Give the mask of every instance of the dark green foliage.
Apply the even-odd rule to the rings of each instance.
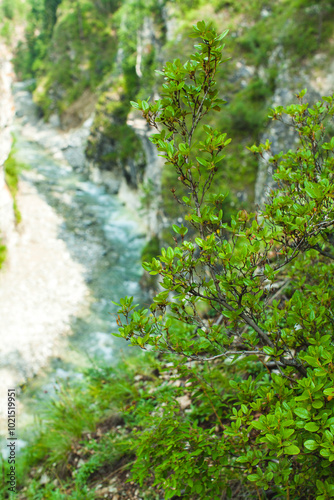
[[[4,17],[8,19],[13,20],[15,12],[15,7],[13,1],[9,0],[3,0],[1,7],[2,11]]]
[[[19,42],[14,60],[15,68],[19,76],[23,79],[30,78],[35,75],[47,53],[48,43],[49,43],[52,30],[49,17],[46,13],[45,8],[44,0],[31,0],[29,3],[31,9],[27,16],[26,38],[25,42]],[[44,30],[48,27],[47,31]]]
[[[145,164],[145,155],[140,140],[131,127],[126,122],[129,106],[125,98],[124,94],[118,95],[118,100],[115,100],[115,96],[113,92],[107,91],[101,95],[96,108],[96,112],[94,122],[92,126],[87,146],[86,153],[89,158],[97,161],[101,169],[108,170],[120,169],[122,173],[130,184],[137,186],[142,179],[142,175]],[[131,163],[136,164],[136,180],[127,167]],[[117,87],[122,89],[121,82]]]
[[[122,3],[114,0],[78,0],[74,1],[64,0],[31,0],[31,10],[26,31],[26,43],[19,44],[15,62],[17,71],[23,78],[38,77],[38,85],[34,96],[47,118],[55,111],[61,114],[87,89],[95,90],[104,80],[107,75],[114,73],[117,80],[119,72],[123,72],[125,83],[124,91],[131,94],[127,100],[134,98],[140,87],[145,93],[152,90],[155,61],[155,46],[146,47],[142,59],[142,67],[143,77],[140,83],[135,71],[137,44],[137,32],[142,26],[145,16],[154,16],[157,20],[161,14],[161,7],[154,2],[126,2]],[[122,51],[121,61],[114,60],[119,47]],[[123,24],[126,15],[126,25]]]
[[[332,33],[333,3],[301,0],[275,2],[213,1],[215,11],[223,9],[245,16],[251,26],[234,26],[237,33],[229,53],[242,50],[245,64],[256,68],[244,85],[233,79],[234,65],[226,62],[220,75],[204,59],[211,42],[219,47],[214,31],[200,24],[197,29],[203,40],[187,67],[177,60],[168,64],[160,78],[165,92],[158,104],[147,100],[157,87],[154,71],[160,51],[150,46],[142,59],[143,75],[140,79],[135,70],[138,33],[145,16],[152,16],[157,28],[162,11],[159,2],[63,2],[51,40],[46,28],[36,34],[45,25],[42,2],[33,1],[34,12],[28,28],[28,52],[23,50],[19,61],[26,75],[37,75],[42,85],[36,95],[47,116],[53,109],[61,112],[87,88],[99,90],[100,98],[88,151],[91,158],[99,157],[105,169],[143,159],[140,141],[126,124],[130,99],[143,98],[136,106],[159,130],[154,141],[168,162],[163,174],[162,196],[165,213],[176,220],[183,212],[184,222],[174,226],[169,248],[158,250],[158,241],[151,242],[145,270],[161,278],[164,291],[155,296],[151,309],[135,311],[130,298],[120,300],[120,311],[130,319],[120,333],[135,345],[155,347],[170,365],[158,364],[163,379],[156,381],[151,372],[158,362],[151,358],[150,385],[134,384],[135,371],[115,374],[112,370],[92,371],[89,377],[89,394],[81,387],[71,409],[60,399],[37,448],[35,459],[51,465],[55,459],[64,467],[73,443],[81,439],[92,453],[85,466],[69,480],[79,489],[105,466],[107,455],[112,463],[126,451],[129,457],[137,454],[132,476],[142,484],[150,477],[166,490],[166,499],[182,491],[183,498],[265,498],[268,492],[278,498],[322,500],[333,497],[333,325],[333,264],[333,149],[332,98],[325,98],[312,109],[300,98],[297,105],[272,111],[272,118],[286,121],[300,133],[300,149],[272,158],[269,144],[251,148],[253,156],[244,149],[258,136],[267,120],[266,103],[275,89],[278,66],[269,59],[278,43],[282,46],[282,61],[291,57],[300,69],[300,60],[324,47]],[[269,157],[281,189],[272,193],[261,214],[248,214],[235,195],[238,190],[245,189],[251,202],[258,156]],[[138,430],[123,444],[111,433],[90,444],[85,435],[111,409],[125,412],[126,424]],[[164,47],[167,53],[184,53],[188,44],[182,38]],[[175,2],[184,18],[190,9],[205,5],[201,1],[191,4]],[[49,498],[48,486],[36,497],[40,482],[36,480],[30,498]],[[99,151],[98,133],[106,139],[112,151]],[[227,103],[215,102],[214,80]],[[211,103],[203,101],[206,85],[212,93]],[[52,419],[64,419],[64,435]],[[123,59],[116,64],[116,47],[122,47]],[[178,205],[170,193],[171,186],[183,205]],[[162,27],[156,41],[163,45],[164,33]],[[222,114],[216,115],[213,104],[222,105]],[[231,131],[232,143],[221,133]],[[106,27],[117,28],[117,38]],[[205,114],[207,126],[198,126]],[[199,75],[195,88],[192,71]],[[64,498],[58,490],[51,498]],[[114,91],[118,97],[108,99]],[[221,62],[217,51],[215,62]]]
[[[39,69],[41,76],[46,75],[41,87],[36,90],[35,95],[36,100],[41,106],[46,115],[50,114],[56,105],[59,115],[88,88],[93,90],[100,82],[113,65],[116,47],[115,40],[111,32],[111,28],[105,21],[104,15],[95,11],[91,2],[82,2],[72,6],[62,3],[59,18],[54,30],[49,51],[54,54],[51,60],[40,57],[41,65]],[[38,70],[34,61],[34,68]]]
[[[56,23],[57,19],[57,9],[61,2],[61,0],[44,0],[44,28],[46,35],[46,37],[50,39],[52,35],[53,28]]]
[[[75,480],[78,486],[82,487],[86,485],[91,477],[105,467],[111,468],[118,463],[125,453],[127,453],[127,461],[129,461],[129,447],[128,440],[124,440],[124,433],[119,429],[108,432],[98,441],[87,441],[85,444],[85,451],[88,458],[75,475]]]
[[[198,12],[207,4],[201,0],[188,5],[183,2],[174,2],[175,17],[183,20],[184,34],[177,32],[173,40],[166,43],[165,34],[165,12],[163,4],[155,1],[80,0],[71,2],[64,0],[58,5],[59,0],[30,0],[32,9],[27,26],[27,42],[20,47],[16,60],[18,72],[25,78],[33,76],[37,77],[37,88],[35,98],[47,118],[55,111],[61,114],[87,89],[99,95],[104,94],[106,87],[116,89],[119,76],[123,76],[124,103],[137,98],[145,99],[156,91],[161,82],[154,72],[162,57],[173,57],[187,50],[186,32],[191,16],[198,19]],[[275,81],[279,65],[287,58],[296,60],[296,68],[300,67],[300,60],[318,49],[328,50],[328,40],[332,33],[333,8],[330,2],[324,1],[315,3],[306,0],[275,2],[255,2],[231,0],[227,2],[214,1],[212,7],[220,14],[213,22],[221,23],[225,10],[234,35],[229,52],[239,58],[241,49],[242,64],[255,68],[255,73],[241,84],[241,78],[234,79],[235,67],[226,63],[223,75],[216,75],[220,90],[227,103],[221,116],[208,117],[208,123],[214,127],[229,130],[234,143],[227,154],[229,159],[229,169],[217,176],[218,189],[230,188],[231,198],[224,203],[230,214],[238,204],[236,195],[242,189],[238,178],[242,177],[245,181],[247,198],[242,207],[249,208],[253,201],[256,166],[252,158],[244,155],[244,146],[250,146],[257,139],[267,122],[266,107],[275,88]],[[126,152],[130,148],[127,161],[141,147],[132,132],[123,124],[118,134],[112,123],[106,136],[121,142],[115,149]],[[101,153],[101,163],[99,158],[98,135],[88,149],[90,157],[104,168],[110,168],[119,156],[118,152]],[[169,182],[174,183],[173,173],[167,165],[163,177],[163,209],[168,216],[174,217],[175,207],[174,200],[170,200],[168,186]],[[136,72],[138,37],[147,19],[152,25],[152,40],[146,40],[141,62],[141,78]],[[272,55],[278,45],[283,48],[279,56],[273,59]],[[242,16],[242,24],[237,16]],[[195,137],[200,140],[200,132]]]
[[[305,0],[288,1],[284,0],[283,2],[263,3],[262,7],[269,13],[261,19],[260,11],[256,17],[256,10],[250,5],[249,14],[255,21],[254,25],[246,31],[238,42],[240,47],[247,52],[254,64],[258,65],[266,65],[275,45],[281,44],[285,55],[299,61],[323,47],[333,32],[333,22],[334,10],[331,2],[323,1],[317,2]]]
[[[121,2],[120,0],[93,0],[93,2],[97,9],[104,13],[112,13],[117,10],[120,6]]]
[[[229,104],[226,110],[227,126],[230,125],[230,128],[234,135],[238,134],[241,137],[246,134],[252,137],[256,137],[263,128],[264,124],[267,119],[267,110],[266,101],[271,95],[271,91],[267,84],[258,78],[255,78],[242,90],[233,95],[233,99]]]
[[[145,262],[152,259],[157,257],[159,255],[160,251],[160,243],[158,235],[154,235],[146,244],[143,249],[141,258],[143,262]]]
[[[86,88],[95,89],[101,82],[106,74],[113,66],[116,49],[116,42],[113,32],[111,17],[113,10],[111,3],[103,3],[99,9],[94,3],[87,0],[79,0],[75,2],[52,0],[33,0],[26,33],[26,43],[19,45],[15,61],[17,71],[24,78],[38,76],[40,84],[36,92],[35,98],[47,117],[56,110],[61,114],[74,101],[79,97]]]
[[[137,460],[133,469],[134,478],[142,482],[149,474],[166,490],[165,499],[182,493],[183,498],[220,498],[224,489],[228,492],[236,478],[251,492],[256,490],[259,499],[269,489],[280,498],[325,500],[334,496],[333,467],[334,460],[333,313],[334,286],[328,278],[333,273],[334,177],[334,139],[329,137],[324,125],[334,118],[334,99],[326,96],[311,108],[304,100],[305,90],[298,95],[298,104],[272,109],[270,117],[293,127],[300,136],[297,150],[273,155],[268,142],[248,149],[271,164],[278,187],[271,191],[261,211],[253,214],[242,209],[226,223],[223,218],[222,204],[227,194],[210,189],[221,166],[224,152],[230,141],[226,134],[206,124],[202,128],[202,141],[194,144],[194,131],[210,110],[219,111],[223,103],[217,96],[215,76],[217,68],[223,61],[221,40],[226,34],[220,36],[202,21],[194,28],[193,37],[200,37],[196,52],[184,65],[177,59],[166,64],[162,73],[165,79],[161,99],[153,102],[139,101],[133,104],[156,130],[152,140],[187,192],[179,201],[187,210],[183,225],[173,225],[175,243],[142,267],[153,275],[159,275],[163,291],[155,295],[149,308],[138,309],[130,296],[120,300],[119,314],[125,317],[117,334],[145,350],[147,345],[171,356],[179,399],[165,393],[160,414],[146,407],[147,425],[137,436]],[[216,363],[228,379],[230,387],[223,390],[215,369]],[[258,83],[253,90],[253,100],[264,91]],[[206,314],[209,309],[217,311],[215,318]]]

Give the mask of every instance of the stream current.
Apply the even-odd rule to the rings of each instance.
[[[115,363],[121,350],[128,350],[125,342],[112,336],[110,332],[117,332],[117,327],[114,314],[118,308],[111,303],[126,295],[134,296],[136,303],[145,303],[146,298],[139,284],[142,271],[140,263],[140,255],[145,236],[140,228],[140,220],[135,218],[115,195],[109,194],[104,187],[96,184],[63,162],[57,161],[41,146],[24,138],[18,129],[16,133],[16,158],[30,166],[30,170],[22,178],[36,187],[40,196],[59,214],[62,220],[58,237],[65,242],[73,260],[79,262],[84,270],[84,276],[90,295],[87,305],[80,316],[72,317],[70,324],[70,334],[62,341],[63,349],[59,355],[50,359],[47,367],[39,374],[28,381],[26,387],[19,397],[23,406],[18,419],[21,429],[31,422],[40,402],[54,396],[58,385],[63,380],[67,381],[80,376],[81,369],[92,364],[104,362]]]

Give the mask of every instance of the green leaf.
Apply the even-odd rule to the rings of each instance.
[[[308,449],[312,451],[316,450],[319,446],[316,442],[317,441],[312,440],[308,440],[304,442],[304,446]]]
[[[317,359],[314,357],[307,355],[305,357],[304,355],[304,360],[313,367],[319,367],[319,363]]]
[[[264,424],[262,422],[258,421],[254,421],[250,424],[254,427],[259,430],[264,430],[266,428]]]
[[[300,449],[295,445],[290,445],[284,448],[284,453],[290,455],[298,455],[300,453]]]
[[[151,271],[151,264],[147,263],[148,262],[144,262],[143,261],[142,266],[146,271]]]
[[[261,478],[257,475],[259,474],[251,474],[247,476],[247,479],[252,482],[258,481]]]
[[[225,38],[229,31],[229,29],[226,29],[224,32],[217,37],[217,40],[221,41],[224,37]]]
[[[230,141],[210,117],[211,126],[205,124],[206,114],[212,109],[219,111],[223,104],[219,98],[215,72],[222,60],[222,40],[228,31],[219,36],[211,26],[199,20],[192,35],[200,39],[190,60],[183,64],[177,59],[166,64],[162,74],[164,81],[159,104],[140,101],[133,106],[143,110],[146,117],[157,121],[160,130],[150,137],[165,160],[174,185],[177,198],[182,197],[184,220],[189,221],[189,242],[182,238],[187,232],[175,209],[172,227],[181,243],[161,250],[161,256],[143,265],[146,270],[160,275],[163,292],[152,292],[153,304],[145,314],[141,308],[136,314],[127,300],[119,303],[124,316],[119,334],[132,340],[133,345],[142,346],[147,342],[163,355],[163,371],[169,370],[167,377],[132,390],[124,396],[123,407],[133,400],[138,440],[134,473],[142,479],[152,474],[167,498],[183,494],[196,498],[220,499],[229,482],[242,480],[243,473],[253,484],[248,484],[249,495],[255,497],[254,486],[261,497],[274,481],[274,493],[285,495],[289,484],[291,498],[330,498],[331,493],[334,432],[332,362],[334,351],[332,339],[333,319],[330,314],[334,293],[331,279],[332,261],[327,258],[333,226],[333,169],[334,137],[328,125],[334,115],[333,98],[325,99],[311,107],[301,101],[305,91],[300,92],[298,103],[270,111],[273,118],[286,120],[299,138],[299,144],[292,148],[286,143],[285,151],[274,155],[269,142],[248,148],[253,154],[262,156],[274,172],[276,186],[268,194],[259,212],[250,214],[243,210],[233,188],[230,201],[224,194],[224,185],[233,174],[220,161]],[[245,356],[249,350],[287,360],[289,351],[304,364],[306,374],[294,363],[267,374],[256,355]],[[183,411],[174,398],[187,393],[191,395],[192,412]],[[220,430],[212,420],[212,407],[222,415],[224,427]],[[229,364],[220,355],[229,351],[234,353]],[[146,374],[152,372],[162,358],[157,356]],[[243,176],[241,168],[237,173],[238,190]],[[261,331],[267,332],[271,340],[268,346]],[[321,488],[317,494],[314,482],[320,480]],[[173,359],[172,367],[164,366],[167,359]],[[234,149],[238,150],[244,145],[242,140]],[[233,469],[235,460],[242,469]],[[253,114],[252,105],[245,114]],[[235,163],[231,151],[231,168]]]
[[[203,166],[207,167],[209,164],[210,163],[206,160],[202,158],[198,157],[196,157],[196,160]]]
[[[304,427],[306,431],[307,430],[311,432],[315,432],[318,431],[319,427],[319,425],[318,425],[313,422],[311,422],[307,423]]]
[[[169,260],[172,260],[174,257],[174,250],[170,247],[168,247],[167,252],[167,256]]]
[[[309,419],[310,417],[310,415],[307,409],[305,408],[296,408],[295,410],[294,408],[294,413],[298,416],[303,419]]]
[[[244,414],[247,414],[248,413],[248,409],[246,405],[245,404],[241,404],[241,408]]]

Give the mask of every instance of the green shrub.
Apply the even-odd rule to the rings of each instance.
[[[4,164],[5,174],[5,180],[13,198],[13,207],[16,221],[18,224],[21,220],[21,214],[17,204],[16,198],[18,190],[19,177],[21,172],[25,169],[30,168],[25,164],[18,161],[15,157],[15,140],[12,149],[7,159]]]
[[[159,275],[163,291],[155,295],[150,308],[138,308],[128,296],[120,301],[118,313],[124,316],[117,334],[145,350],[149,346],[161,354],[169,352],[174,385],[161,388],[164,392],[158,407],[151,401],[137,407],[134,413],[146,420],[135,444],[137,459],[133,469],[133,477],[142,483],[149,476],[165,489],[165,499],[182,494],[182,498],[221,498],[224,491],[229,498],[236,480],[251,494],[263,499],[269,489],[277,498],[326,500],[334,496],[334,370],[333,283],[328,278],[334,271],[333,233],[334,219],[334,138],[327,138],[325,124],[334,116],[334,98],[325,97],[311,108],[304,100],[305,90],[298,95],[298,103],[272,110],[271,119],[284,121],[295,129],[300,141],[297,150],[273,155],[268,142],[249,148],[252,153],[265,159],[273,170],[278,187],[270,192],[260,212],[252,214],[243,209],[225,223],[221,207],[227,193],[212,190],[222,157],[230,141],[225,133],[203,124],[201,142],[193,144],[194,130],[210,109],[219,111],[222,103],[218,98],[215,82],[216,71],[223,58],[221,41],[226,33],[220,36],[201,21],[194,28],[193,37],[201,38],[195,53],[184,65],[177,59],[166,64],[162,72],[165,82],[161,99],[153,102],[139,101],[133,104],[158,131],[151,139],[188,192],[180,201],[188,210],[183,224],[173,228],[177,242],[142,267],[153,275]],[[216,318],[206,316],[207,309],[216,310]],[[195,236],[186,238],[190,225]],[[222,383],[225,376],[230,385]]]

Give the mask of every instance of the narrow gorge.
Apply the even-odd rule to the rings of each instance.
[[[2,401],[5,401],[6,387],[14,387],[33,382],[33,378],[44,368],[43,377],[36,383],[42,394],[47,391],[51,396],[56,379],[75,376],[77,369],[96,359],[115,362],[119,348],[109,333],[116,321],[110,315],[115,308],[110,301],[128,293],[135,294],[141,301],[145,295],[139,290],[140,268],[140,250],[143,245],[145,224],[114,195],[108,193],[103,186],[94,184],[83,171],[82,165],[78,168],[87,135],[85,127],[67,134],[40,119],[26,84],[16,83],[13,87],[13,95],[8,91],[4,105],[9,105],[12,112],[10,124],[6,124],[7,142],[3,139],[9,155],[13,135],[15,139],[15,159],[29,166],[22,175],[16,201],[23,219],[15,225],[12,196],[4,187],[2,220],[8,224],[2,228],[3,240],[7,247],[7,257],[0,276],[1,353],[0,358]],[[22,426],[28,416],[24,417],[24,409],[20,408]],[[13,113],[15,105],[16,120]],[[67,162],[70,157],[72,165]]]
[[[330,0],[228,1],[134,0],[3,0],[0,4],[0,455],[3,473],[0,498],[14,500],[108,500],[229,499],[325,500],[334,496],[333,303],[332,231],[333,181],[334,3]],[[4,477],[9,473],[7,389],[16,388],[17,435],[16,494],[9,493]],[[324,97],[316,110],[309,107]]]

